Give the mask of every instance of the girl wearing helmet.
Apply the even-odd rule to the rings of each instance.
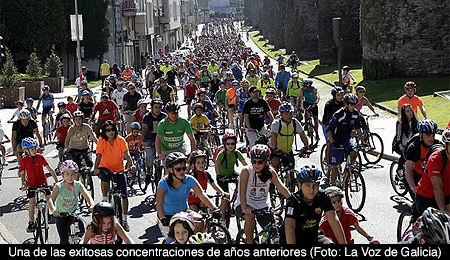
[[[72,217],[66,214],[77,214],[77,219],[80,227],[80,231],[84,233],[84,224],[80,216],[76,213],[79,212],[79,195],[81,194],[87,202],[89,204],[91,212],[94,205],[94,201],[81,182],[77,181],[79,167],[73,160],[66,160],[59,166],[63,181],[56,184],[48,201],[49,208],[56,220],[56,225],[60,239],[60,244],[69,244],[68,236],[69,232],[68,227]]]
[[[86,231],[82,239],[82,244],[114,244],[118,236],[127,244],[134,244],[134,242],[115,217],[114,208],[110,203],[106,202],[99,202],[93,207],[92,216],[92,222],[87,226]]]
[[[137,122],[132,122],[130,125],[131,133],[129,134],[125,137],[125,141],[127,142],[130,154],[133,158],[136,158],[137,154],[142,150],[142,142],[141,125]]]
[[[422,114],[425,119],[428,118],[422,99],[419,96],[415,95],[417,87],[415,82],[410,81],[406,82],[404,87],[405,91],[405,95],[404,95],[398,99],[398,106],[397,104],[398,110],[399,119],[400,121],[401,112],[400,114],[401,107],[405,104],[411,104],[412,107],[416,116],[418,116],[418,108],[420,108]]]
[[[251,165],[244,167],[241,172],[239,181],[238,198],[234,207],[235,207],[237,216],[245,219],[244,227],[247,243],[252,245],[253,241],[253,235],[256,223],[255,222],[255,216],[253,210],[262,210],[270,208],[268,202],[269,189],[272,183],[276,187],[285,198],[289,198],[291,194],[281,181],[275,171],[270,167],[269,163],[270,155],[271,155],[270,148],[266,145],[253,145],[250,151]],[[272,221],[272,215],[268,214],[257,215],[257,219],[260,226],[265,227]]]
[[[418,213],[420,214],[429,207],[432,207],[440,210],[450,215],[450,164],[449,160],[450,150],[450,129],[446,129],[442,134],[442,141],[445,145],[433,145],[427,153],[429,156],[427,161],[424,173],[417,186],[415,201],[416,201]]]
[[[187,158],[183,153],[177,152],[172,152],[165,157],[164,163],[168,174],[159,182],[156,195],[156,203],[158,222],[161,232],[165,237],[167,233],[170,219],[177,213],[188,210],[188,198],[192,189],[196,196],[210,209],[214,210],[215,206],[206,195],[196,179],[190,175],[186,175],[187,169],[186,164]]]
[[[55,172],[49,164],[43,155],[37,152],[38,141],[31,137],[27,137],[22,140],[21,146],[27,155],[20,160],[20,172],[22,187],[22,191],[27,191],[27,197],[29,200],[29,221],[27,229],[27,233],[32,233],[35,228],[35,223],[34,219],[36,203],[35,194],[36,189],[42,186],[47,185],[47,178],[44,172],[44,167],[50,172],[53,178],[55,183],[57,183],[58,179]],[[50,194],[50,190],[46,189],[46,198],[47,202]]]
[[[332,244],[332,240],[319,233],[319,224],[322,214],[325,213],[332,230],[337,240],[341,244],[346,244],[346,239],[339,219],[336,214],[330,199],[323,190],[319,190],[319,185],[322,178],[322,172],[313,165],[311,166],[305,166],[297,173],[297,179],[300,190],[295,193],[287,200],[286,207],[285,222],[286,240],[288,244]]]
[[[355,213],[350,209],[344,206],[342,200],[344,195],[341,189],[335,186],[331,186],[327,188],[326,187],[325,192],[330,198],[343,229],[346,239],[348,244],[354,244],[354,239],[353,239],[350,231],[352,226],[362,235],[368,240],[370,244],[379,244],[379,242],[369,235],[367,233],[359,224],[359,221]],[[319,228],[323,233],[324,235],[333,240],[333,243],[337,244],[338,242],[329,223],[327,216],[324,214],[320,222]]]
[[[188,243],[189,239],[194,233],[195,225],[193,217],[189,213],[185,212],[179,212],[172,217],[169,224],[169,230],[168,237],[174,240],[171,244],[184,244]]]

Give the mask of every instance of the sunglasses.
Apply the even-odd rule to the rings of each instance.
[[[226,143],[226,145],[230,145],[231,146],[237,144],[234,142],[230,143]]]
[[[176,172],[179,172],[186,171],[187,167],[185,166],[181,167],[173,168]]]
[[[264,160],[252,160],[252,164],[264,165],[266,161]]]
[[[104,132],[111,132],[116,130],[113,128],[108,128],[104,130],[106,131]]]

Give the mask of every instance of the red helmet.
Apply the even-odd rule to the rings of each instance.
[[[254,145],[251,149],[250,154],[251,159],[259,159],[266,160],[270,158],[271,153],[270,149],[267,145],[257,144],[258,145]]]
[[[222,140],[225,145],[226,140],[231,139],[231,138],[235,140],[236,141],[237,141],[237,137],[234,133],[230,132],[225,133],[222,137]]]

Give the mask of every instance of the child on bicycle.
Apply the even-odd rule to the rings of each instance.
[[[15,103],[15,104],[17,108],[17,109],[14,113],[10,120],[8,120],[8,124],[9,123],[13,122],[14,118],[19,118],[19,112],[23,109],[24,103],[22,100],[17,100]]]
[[[61,118],[62,124],[56,129],[56,133],[55,138],[56,136],[58,141],[56,147],[58,151],[59,160],[58,167],[60,166],[63,161],[63,154],[65,147],[65,140],[67,136],[68,131],[71,126],[71,119],[69,115],[65,114],[61,116]]]
[[[118,236],[127,244],[134,244],[134,242],[125,231],[124,229],[115,217],[114,208],[110,203],[106,202],[101,202],[94,205],[92,216],[92,222],[88,226],[82,240],[81,244],[114,244],[117,236]]]
[[[222,190],[219,186],[217,186],[214,180],[211,176],[205,169],[206,162],[205,161],[207,158],[206,154],[202,151],[193,151],[189,157],[190,163],[192,170],[191,175],[194,176],[204,191],[206,192],[208,184],[209,183],[217,193],[228,197],[229,195]],[[197,212],[206,208],[206,205],[202,203],[200,199],[193,193],[191,192],[188,199],[189,208],[194,211]],[[225,214],[222,214],[221,222],[225,223]]]
[[[210,121],[207,116],[203,114],[204,106],[200,103],[195,103],[193,107],[194,115],[191,117],[190,122],[192,128],[194,132],[194,136],[197,142],[198,143],[199,143],[201,134],[202,135],[206,135],[203,137],[206,143],[209,138],[209,133],[203,133],[200,131],[204,130],[208,130],[210,127]],[[207,144],[204,145],[207,146]]]
[[[141,127],[141,126],[138,122],[134,122],[130,124],[130,126],[132,132],[126,136],[125,140],[127,143],[129,148],[130,156],[132,156],[132,158],[136,158],[137,153],[142,149],[142,134],[140,133]]]
[[[32,233],[35,229],[35,223],[34,219],[36,203],[35,195],[36,189],[42,186],[47,185],[47,179],[43,169],[45,166],[51,174],[56,184],[58,181],[57,176],[43,155],[37,152],[38,142],[34,139],[30,137],[25,137],[22,141],[21,145],[23,150],[28,154],[24,157],[23,157],[20,163],[20,170],[22,187],[22,191],[27,191],[27,197],[29,200],[29,221],[27,229],[27,233]],[[45,189],[47,202],[50,195],[50,189]]]
[[[4,136],[7,140],[6,142],[10,142],[10,138],[5,134],[0,121],[0,149],[2,157],[2,162],[1,160],[2,165],[7,165],[6,158],[6,150],[4,146],[3,145],[3,140]],[[0,186],[1,184],[1,171],[0,173]]]
[[[169,230],[168,237],[174,240],[171,244],[186,244],[189,240],[189,239],[194,233],[195,225],[193,217],[189,213],[185,212],[181,212],[176,214],[171,218],[169,226]]]
[[[34,103],[34,99],[32,98],[27,98],[26,101],[26,109],[30,112],[32,119],[36,121],[37,119],[38,112],[36,108],[34,108],[33,103]]]
[[[69,232],[68,228],[68,224],[72,217],[64,214],[65,213],[72,213],[79,212],[78,202],[80,193],[88,203],[91,209],[93,208],[94,202],[91,196],[87,191],[81,182],[77,181],[79,167],[73,160],[66,160],[61,164],[60,169],[62,175],[63,181],[56,184],[48,202],[50,212],[53,212],[56,221],[56,225],[60,239],[60,244],[69,244],[68,236]],[[81,233],[84,234],[85,228],[81,216],[76,216]],[[56,205],[53,203],[56,202]]]
[[[359,225],[359,221],[354,213],[351,209],[344,206],[342,200],[344,195],[341,189],[335,186],[332,186],[325,189],[325,192],[330,198],[335,210],[341,224],[348,244],[354,244],[354,240],[352,237],[350,230],[351,225],[362,235],[368,240],[370,244],[379,244],[379,241],[374,239],[372,236],[368,235],[366,231]],[[328,221],[327,217],[324,213],[319,225],[319,229],[329,238],[331,238],[336,245],[338,242]]]

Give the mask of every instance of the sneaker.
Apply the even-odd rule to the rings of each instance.
[[[33,233],[35,229],[35,223],[33,222],[29,222],[28,225],[27,230],[26,228],[27,233]]]
[[[130,232],[130,228],[128,222],[126,221],[123,222],[123,227],[126,232]]]

